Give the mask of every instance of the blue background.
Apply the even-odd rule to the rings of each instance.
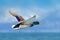
[[[0,32],[60,32],[60,0],[0,0]],[[17,20],[15,18],[12,18],[12,16],[9,16],[9,13],[8,12],[10,9],[14,9],[15,11],[19,12],[19,14],[23,15],[24,18],[26,19],[25,17],[30,18],[31,17],[31,15],[35,15],[36,14],[38,17],[36,20],[38,20],[42,24],[40,26],[35,26],[31,28],[21,29],[21,30],[15,30],[11,28],[11,27],[13,24],[17,24],[18,23]],[[17,14],[18,14],[18,13]],[[15,20],[14,20],[15,19]]]

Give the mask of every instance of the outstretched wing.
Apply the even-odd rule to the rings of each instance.
[[[9,12],[12,16],[17,17],[15,18],[19,21],[17,22],[23,22],[24,21],[23,17],[18,15],[14,12],[9,11]]]
[[[33,22],[36,18],[36,15],[32,16],[34,17],[29,18],[29,19],[24,21],[24,24],[29,24]]]

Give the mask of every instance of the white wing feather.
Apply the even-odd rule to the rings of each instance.
[[[34,16],[25,21],[24,20],[24,24],[29,24],[33,22],[36,18],[36,15],[34,15]]]

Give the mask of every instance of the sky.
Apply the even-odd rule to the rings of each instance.
[[[0,0],[0,32],[60,32],[60,0]],[[42,25],[37,25],[30,28],[23,29],[19,30],[15,30],[11,28],[11,26],[17,24],[18,23],[15,17],[11,16],[9,13],[9,11],[15,12],[19,15],[22,15],[24,18],[26,20],[34,15],[38,16],[37,17],[36,21],[37,19],[41,24]]]

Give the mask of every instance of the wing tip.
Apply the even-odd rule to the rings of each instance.
[[[36,18],[36,15],[32,16]]]

